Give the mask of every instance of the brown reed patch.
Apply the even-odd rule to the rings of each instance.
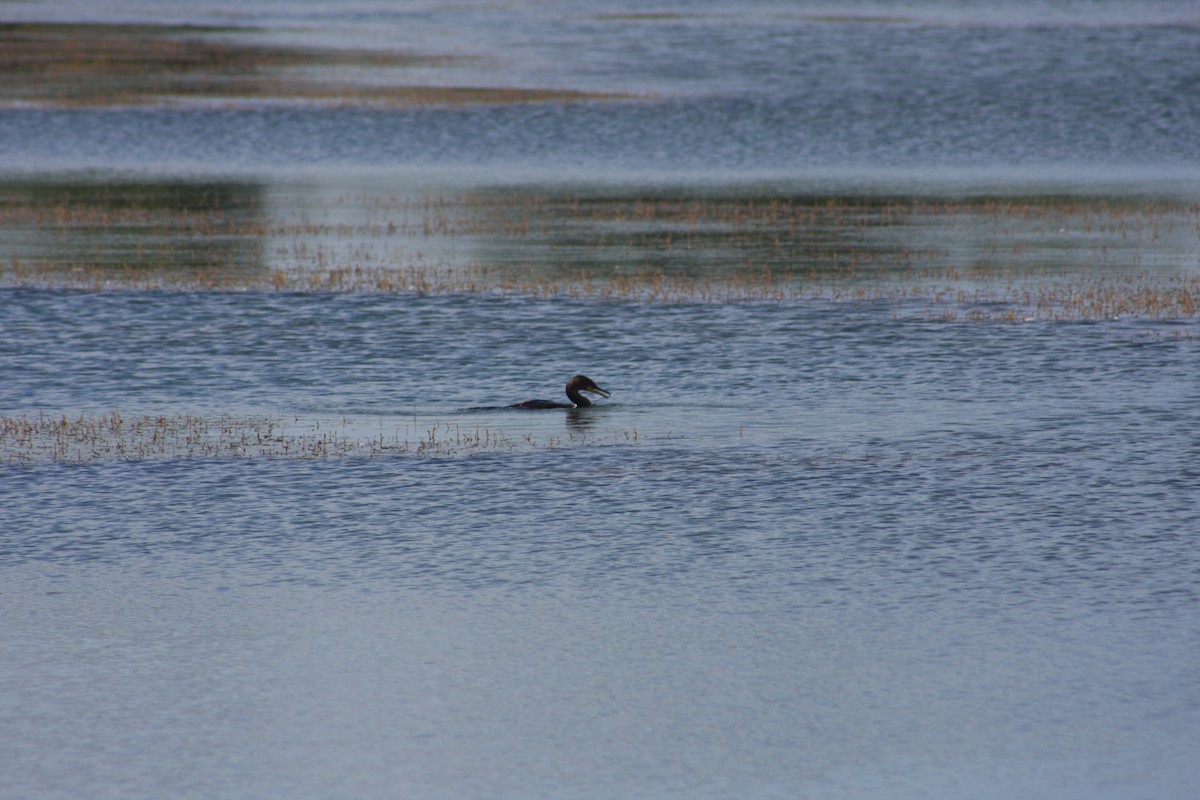
[[[248,28],[66,23],[0,23],[0,72],[5,78],[4,104],[97,107],[192,102],[282,101],[334,105],[397,107],[436,105],[535,103],[614,99],[624,95],[545,88],[407,85],[379,78],[410,67],[444,65],[457,60],[445,56],[381,51],[339,50],[279,46],[239,40],[263,32]]]
[[[255,185],[169,185],[155,186],[0,186],[0,226],[11,249],[0,266],[0,286],[112,290],[380,292],[425,295],[513,295],[595,302],[676,303],[779,302],[888,302],[899,310],[920,307],[937,319],[1001,320],[1195,317],[1200,296],[1200,207],[1179,202],[1072,198],[968,199],[647,195],[578,195],[522,189],[417,196],[350,192],[323,204],[266,202]]]

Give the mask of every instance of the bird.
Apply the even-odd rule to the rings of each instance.
[[[575,375],[567,383],[565,387],[566,394],[571,403],[565,403],[541,399],[532,399],[513,404],[510,408],[531,409],[580,408],[589,407],[593,405],[589,399],[583,396],[580,392],[586,392],[609,398],[611,393],[599,387],[595,382],[583,375]]]

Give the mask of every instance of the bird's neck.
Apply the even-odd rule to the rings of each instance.
[[[592,404],[587,398],[580,394],[577,390],[569,389],[567,392],[567,396],[576,407],[590,407]]]

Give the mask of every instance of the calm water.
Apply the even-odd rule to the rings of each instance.
[[[1195,316],[970,322],[966,309],[891,296],[736,303],[581,302],[473,293],[69,290],[16,286],[0,290],[0,416],[253,418],[385,445],[368,457],[93,456],[80,444],[70,458],[0,465],[0,795],[16,797],[437,797],[1190,798],[1200,793],[1200,547],[1200,323]],[[79,187],[197,187],[249,221],[374,219],[368,196],[381,191],[630,192],[736,193],[1047,197],[1183,203],[1172,230],[1081,232],[1078,215],[1024,221],[932,216],[887,229],[888,243],[971,265],[999,238],[1020,267],[1065,283],[1143,274],[1167,281],[1195,274],[1200,246],[1187,220],[1200,158],[1200,13],[1194,4],[1000,4],[868,3],[846,6],[686,4],[667,16],[622,16],[618,8],[275,3],[240,9],[217,3],[11,6],[13,17],[255,24],[269,40],[408,49],[474,57],[421,73],[423,82],[617,89],[643,96],[623,103],[381,111],[304,108],[0,109],[0,188],[10,209],[39,191],[80,204]],[[304,266],[287,237],[201,237],[155,228],[74,232],[12,214],[1,229],[3,257],[85,264],[125,259],[166,271],[224,259],[233,271]],[[568,240],[470,238],[405,242],[453,259],[547,266]],[[554,398],[577,371],[614,393],[594,409],[529,413],[501,407],[532,396]],[[506,444],[418,453],[398,443],[479,432]],[[739,247],[706,249],[706,276],[762,255]],[[625,268],[620,251],[581,247],[601,272]],[[905,266],[885,265],[866,281],[911,281]]]

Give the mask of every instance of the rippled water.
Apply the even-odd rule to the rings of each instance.
[[[389,794],[615,794],[912,796],[986,794],[998,778],[1041,796],[1118,796],[1153,775],[1181,798],[1194,786],[1188,746],[1195,729],[1197,411],[1196,342],[1138,323],[1005,325],[896,322],[890,309],[770,306],[658,308],[367,296],[58,295],[32,291],[5,298],[6,331],[4,407],[254,410],[352,420],[351,430],[478,425],[557,446],[436,458],[142,461],[7,468],[1,484],[9,659],[3,680],[15,737],[5,744],[14,787],[57,793],[86,782],[120,794]],[[577,413],[471,409],[553,391],[552,376],[582,368],[615,393],[610,403]],[[117,764],[88,751],[97,742],[138,759]],[[70,309],[70,325],[43,319]]]
[[[1185,798],[1197,795],[1200,476],[1200,329],[1195,312],[1138,291],[1185,292],[1196,271],[1197,18],[1187,4],[1014,4],[690,5],[660,15],[633,9],[277,3],[233,13],[226,4],[110,4],[106,18],[262,25],[270,39],[472,55],[421,74],[430,83],[550,85],[638,94],[622,102],[380,110],[283,106],[0,110],[5,288],[0,289],[0,414],[5,424],[58,421],[75,436],[55,451],[3,431],[0,495],[0,794],[23,797],[906,797]],[[270,289],[271,277],[358,263],[523,270],[554,286],[579,262],[609,282],[647,267],[700,282],[680,296],[360,286],[349,291]],[[531,396],[560,399],[564,380],[581,371],[613,394],[587,410],[530,412],[503,407]],[[1064,309],[1088,308],[1085,293],[1128,286],[1133,311],[1060,314],[1012,298],[1047,283]],[[801,288],[722,301],[704,285],[765,267]],[[745,227],[736,217],[760,201],[829,209],[797,232],[784,222]],[[461,231],[426,233],[405,199],[457,197]],[[626,213],[642,198],[708,203],[696,219]],[[94,17],[73,6],[14,6],[14,16]]]

